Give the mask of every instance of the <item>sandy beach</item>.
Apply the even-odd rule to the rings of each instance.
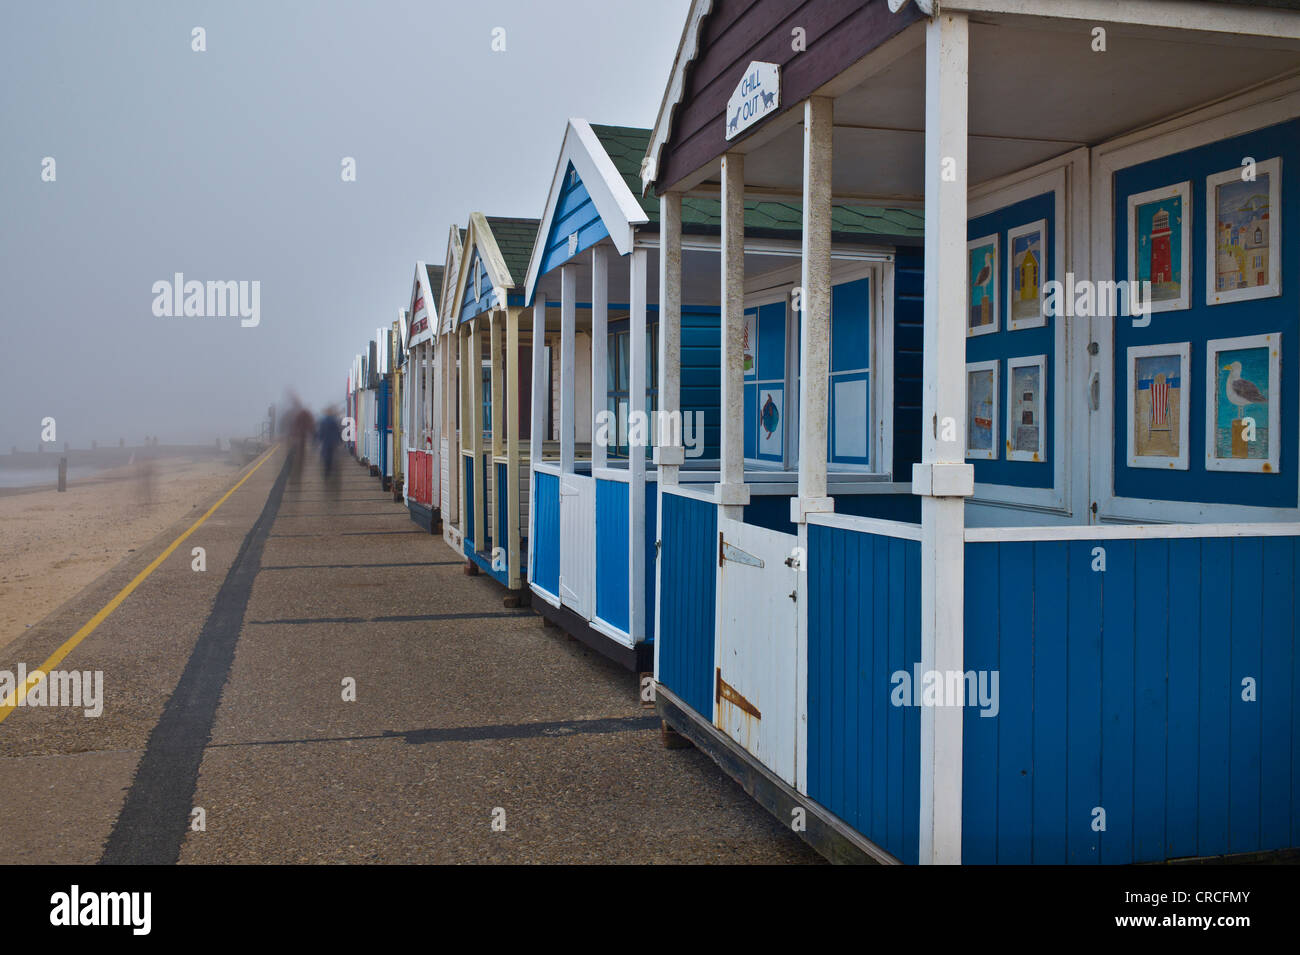
[[[226,455],[209,459],[165,458],[154,461],[151,480],[135,465],[106,470],[83,482],[71,482],[66,493],[50,489],[20,491],[0,495],[0,647],[4,647],[115,564],[189,514],[197,518],[213,496],[231,486],[241,466]]]

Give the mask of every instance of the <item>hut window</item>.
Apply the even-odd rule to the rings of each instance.
[[[871,342],[871,278],[863,278],[835,286],[832,291],[831,342],[830,353],[828,461],[834,464],[869,465],[871,440],[870,374]]]
[[[627,321],[616,323],[610,322],[612,330],[608,332],[607,379],[607,408],[617,422],[616,435],[607,450],[609,458],[628,458],[628,415],[630,408],[630,332]],[[657,322],[647,322],[647,334],[646,411],[651,412],[657,411]],[[652,452],[648,446],[645,450],[648,457]]]

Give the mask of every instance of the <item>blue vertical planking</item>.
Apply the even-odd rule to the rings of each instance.
[[[473,543],[475,539],[475,531],[474,520],[475,508],[473,475],[474,469],[472,456],[465,456],[464,460],[465,476],[464,484],[465,494],[465,548],[467,552],[473,550]]]
[[[919,844],[920,715],[909,694],[892,701],[891,687],[900,685],[894,676],[901,672],[910,680],[920,653],[920,551],[918,542],[811,524],[808,531],[808,796],[903,862],[916,863]]]
[[[994,721],[969,708],[964,719],[963,790],[963,862],[1015,862],[1125,863],[1283,848],[1300,843],[1296,826],[1300,740],[1292,704],[1297,683],[1294,593],[1298,538],[1276,537],[974,543],[967,545],[965,660],[968,670],[1000,668],[1000,714]],[[1254,679],[1255,696],[1244,695],[1246,678]]]
[[[496,500],[496,538],[494,543],[497,548],[508,548],[509,535],[508,524],[510,501],[510,490],[507,478],[507,465],[503,463],[498,463],[495,468],[496,478],[494,489]],[[494,567],[497,562],[494,557]],[[504,553],[501,559],[505,560]]]
[[[1134,724],[1133,861],[1155,861],[1164,859],[1166,787],[1166,714],[1168,710],[1168,681],[1166,671],[1169,655],[1170,591],[1169,586],[1170,540],[1156,539],[1136,541],[1134,639]]]
[[[556,475],[543,472],[534,472],[534,492],[530,504],[533,514],[533,565],[530,569],[530,580],[549,594],[558,597],[560,526],[559,503],[559,480]]]
[[[645,625],[644,635],[646,641],[652,641],[655,630],[655,607],[656,569],[658,530],[657,524],[658,510],[658,481],[646,481],[645,488]]]
[[[1257,680],[1257,692],[1261,716],[1260,731],[1262,741],[1292,740],[1292,747],[1267,746],[1261,751],[1260,843],[1262,849],[1274,849],[1296,844],[1290,841],[1291,789],[1291,767],[1296,742],[1292,735],[1291,717],[1296,699],[1292,661],[1295,629],[1295,597],[1293,584],[1295,569],[1295,541],[1288,538],[1269,538],[1262,541],[1264,591],[1270,597],[1262,603],[1262,648]]]
[[[1068,858],[1067,715],[1065,687],[1069,678],[1065,640],[1035,639],[1033,649],[1033,832],[1032,861],[1036,864],[1065,864]],[[1041,542],[1034,545],[1033,599],[1035,631],[1060,615],[1068,600],[1067,580],[1062,570],[1067,566],[1068,556],[1066,542]],[[994,718],[982,717],[986,723]]]
[[[1232,590],[1230,664],[1228,672],[1229,728],[1230,761],[1228,765],[1229,789],[1229,852],[1250,852],[1260,846],[1260,811],[1261,727],[1258,685],[1261,678],[1263,550],[1260,538],[1243,538],[1232,541],[1233,579],[1239,585]],[[1252,695],[1244,684],[1249,680],[1256,686]]]
[[[596,614],[602,620],[626,633],[629,629],[629,485],[623,481],[596,479],[595,506],[596,553],[595,558],[596,593]]]
[[[663,520],[660,557],[662,592],[660,600],[662,618],[658,630],[658,681],[674,693],[701,716],[711,722],[713,717],[714,657],[714,623],[718,543],[716,509],[712,503],[665,492],[662,502]]]

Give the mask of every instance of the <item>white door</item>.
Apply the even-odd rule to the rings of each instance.
[[[560,477],[560,556],[559,595],[562,603],[587,620],[591,620],[594,610],[595,503],[594,498],[594,479],[590,476],[562,473]]]
[[[798,537],[719,517],[718,619],[715,664],[715,725],[789,784],[795,786],[797,723],[797,653],[799,617],[796,599],[798,571],[788,563],[796,552]]]

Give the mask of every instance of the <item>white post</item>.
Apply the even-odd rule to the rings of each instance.
[[[545,294],[543,290],[536,289],[533,310],[532,354],[532,393],[530,431],[530,451],[531,465],[535,466],[543,461],[545,412],[543,403],[551,399],[544,389],[546,373],[545,358],[545,313],[546,309]]]
[[[639,426],[630,425],[628,446],[629,460],[629,635],[635,643],[645,638],[645,509],[646,449],[651,433],[646,419],[647,363],[647,348],[646,285],[648,277],[645,249],[635,248],[630,255],[629,284],[630,303],[629,328],[629,422],[640,422]]]
[[[469,406],[462,420],[467,420],[470,428],[470,444],[472,460],[473,496],[474,550],[481,553],[487,536],[486,517],[484,451],[482,414],[483,396],[482,368],[483,338],[481,328],[483,316],[478,316],[471,322],[469,336],[469,361],[466,369],[469,385]]]
[[[504,421],[507,485],[506,497],[508,541],[504,544],[507,554],[507,581],[510,589],[519,589],[522,584],[519,519],[521,511],[519,409],[520,396],[519,379],[519,329],[521,308],[512,307],[506,312],[505,357],[505,375],[506,405],[504,412]],[[496,495],[499,502],[503,499],[499,488]]]
[[[791,502],[791,521],[804,526],[807,513],[834,511],[834,501],[827,494],[828,406],[828,383],[830,366],[832,163],[832,100],[815,96],[804,103],[804,120],[801,297],[798,494]]]
[[[925,254],[923,355],[922,462],[914,465],[912,491],[922,496],[921,583],[921,672],[964,673],[963,625],[964,577],[964,497],[973,493],[973,467],[964,461],[966,412],[965,407],[968,78],[968,24],[965,14],[940,14],[926,25]],[[925,863],[961,863],[962,757],[963,708],[959,705],[924,706],[921,711],[921,752],[919,862]]]
[[[575,369],[576,305],[576,272],[572,266],[564,264],[561,268],[561,338],[560,425],[561,469],[562,473],[574,473],[574,445],[576,392]]]
[[[681,296],[682,251],[681,246],[681,193],[669,192],[660,197],[659,340],[659,360],[658,419],[661,425],[657,432],[655,455],[660,486],[675,486],[678,481],[678,469],[685,460],[680,435],[685,423],[680,417]]]
[[[532,374],[531,378],[532,394],[530,409],[530,421],[529,530],[528,537],[530,574],[534,565],[536,534],[535,516],[537,511],[535,469],[543,460],[544,437],[542,433],[545,420],[544,401],[549,401],[550,396],[544,388],[545,376],[545,324],[546,298],[544,290],[536,287],[534,291],[533,321],[531,345]]]
[[[743,399],[744,263],[744,156],[737,153],[727,153],[722,158],[721,307],[721,415],[720,484],[715,488],[720,517],[740,520],[743,515],[743,506],[749,502],[749,490],[744,481],[743,440],[744,436]]]
[[[592,462],[593,470],[607,465],[607,444],[599,439],[603,431],[599,426],[602,411],[606,410],[608,341],[607,332],[608,308],[608,249],[601,244],[592,248],[591,365]],[[612,440],[617,440],[616,426],[612,429],[607,429],[603,432]]]

